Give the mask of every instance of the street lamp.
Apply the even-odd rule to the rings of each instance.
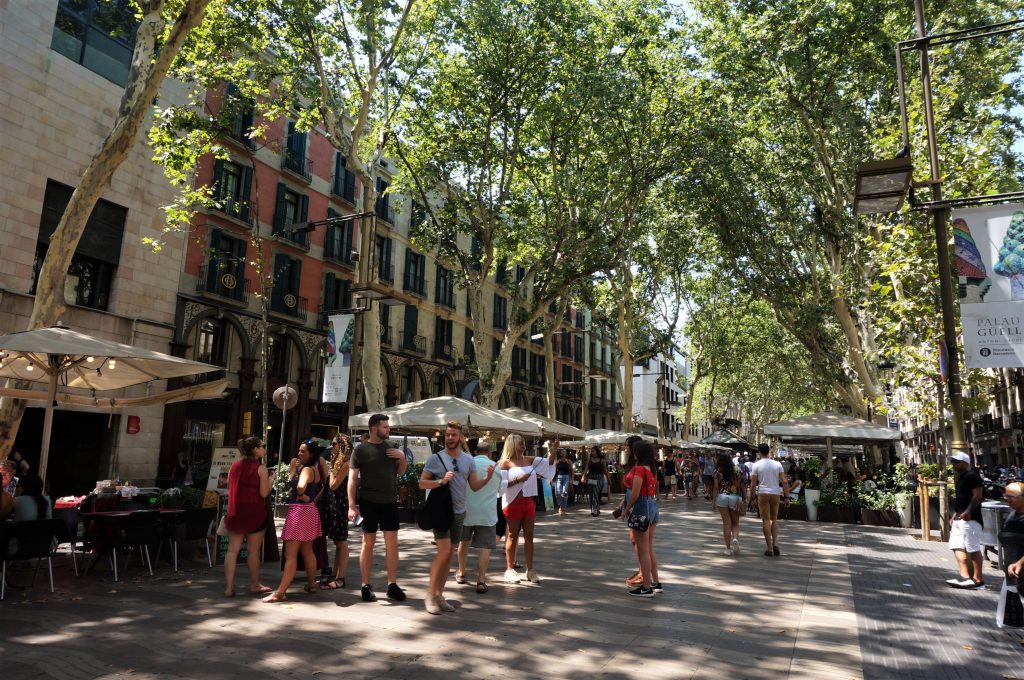
[[[858,166],[853,210],[855,214],[871,214],[895,212],[901,207],[911,180],[913,168],[909,153],[891,160],[874,161],[865,163]]]

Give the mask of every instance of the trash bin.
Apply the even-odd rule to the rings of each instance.
[[[987,501],[982,503],[981,510],[982,514],[983,526],[981,536],[981,545],[986,546],[997,547],[999,544],[999,534],[1006,519],[1010,512],[1009,506],[1005,503],[998,501]]]

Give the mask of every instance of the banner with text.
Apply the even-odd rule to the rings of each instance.
[[[952,211],[956,272],[958,276],[964,345],[964,361],[967,368],[1001,368],[1024,367],[1024,204],[981,207]]]
[[[355,314],[344,314],[330,316],[327,340],[327,349],[328,353],[324,376],[323,397],[324,402],[342,403],[347,401],[351,366],[352,351],[354,339],[354,330]]]

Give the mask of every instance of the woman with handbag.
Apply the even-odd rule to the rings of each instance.
[[[740,516],[747,505],[747,494],[742,475],[736,468],[730,455],[724,452],[717,455],[716,470],[713,479],[712,507],[720,512],[723,524],[723,538],[725,545],[724,555],[736,555],[740,554],[739,537],[739,524]]]
[[[628,471],[624,480],[625,487],[629,490],[629,495],[623,507],[623,512],[630,530],[630,540],[635,546],[640,568],[641,584],[627,592],[632,596],[652,598],[654,594],[663,592],[658,573],[658,563],[653,547],[653,541],[659,517],[657,501],[658,484],[654,446],[649,441],[641,440],[632,443],[631,450],[636,462]]]
[[[319,467],[321,450],[315,439],[309,438],[300,445],[298,454],[299,466],[290,482],[291,491],[288,501],[288,511],[281,537],[284,543],[284,570],[278,588],[261,601],[268,603],[285,601],[287,589],[296,575],[298,556],[302,552],[307,577],[306,593],[316,592],[316,558],[313,551],[313,542],[321,533],[320,515],[314,501],[323,482]]]
[[[233,463],[229,471],[227,512],[222,523],[228,537],[228,547],[224,558],[225,580],[225,597],[235,596],[234,582],[237,560],[244,541],[247,545],[247,563],[249,574],[249,594],[268,594],[272,589],[259,583],[260,561],[264,534],[268,520],[265,500],[271,489],[271,476],[263,462],[266,452],[265,444],[259,437],[248,437],[237,442],[241,458]]]

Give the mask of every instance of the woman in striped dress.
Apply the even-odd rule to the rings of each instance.
[[[281,537],[284,543],[285,563],[281,581],[276,591],[262,600],[268,603],[285,601],[287,590],[296,573],[298,553],[302,553],[307,576],[306,592],[316,592],[316,560],[312,546],[315,539],[321,535],[320,515],[314,501],[323,482],[319,469],[321,450],[315,439],[309,438],[299,446],[298,459],[300,464],[290,482],[291,493],[288,500],[288,512]]]

